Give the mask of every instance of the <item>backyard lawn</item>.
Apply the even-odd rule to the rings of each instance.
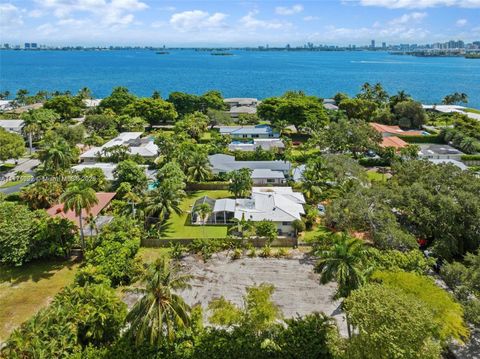
[[[331,231],[326,227],[322,225],[318,225],[316,226],[315,226],[310,230],[303,232],[299,237],[299,241],[305,242],[309,242],[318,235],[330,233]]]
[[[210,191],[200,191],[190,192],[187,197],[182,203],[181,208],[183,212],[181,215],[173,214],[165,224],[162,229],[162,237],[171,238],[222,238],[227,236],[227,226],[217,225],[209,225],[203,226],[190,224],[190,213],[196,200],[201,197],[206,196],[216,199],[230,197],[230,192],[225,190],[212,190]]]
[[[367,170],[367,175],[368,179],[372,182],[386,182],[387,178],[387,176],[386,175],[373,170],[369,170],[368,172]]]
[[[163,256],[169,256],[170,249],[168,248],[153,248],[141,247],[138,252],[137,257],[141,259],[143,263],[147,263],[148,264],[153,262],[158,258],[162,257]]]
[[[79,265],[71,261],[65,261],[45,260],[27,264],[21,267],[15,268],[0,266],[0,343],[5,340],[11,332],[23,322],[27,320],[41,308],[47,305],[58,291],[65,286],[71,283]]]

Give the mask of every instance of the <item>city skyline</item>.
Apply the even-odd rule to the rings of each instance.
[[[2,43],[24,44],[25,42],[44,43],[51,46],[67,45],[90,46],[178,46],[255,46],[268,44],[272,46],[301,46],[306,43],[322,44],[368,46],[374,38],[377,47],[382,47],[382,43],[390,44],[411,43],[425,44],[461,39],[467,43],[480,39],[480,0],[351,0],[318,2],[308,1],[252,1],[248,2],[190,1],[118,0],[11,0],[0,3],[0,26]]]

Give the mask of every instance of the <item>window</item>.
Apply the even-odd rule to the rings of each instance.
[[[257,134],[252,134],[252,138],[259,138],[259,135]]]
[[[290,222],[282,222],[282,225],[286,226],[290,225]]]
[[[267,183],[275,183],[275,179],[269,179],[271,178],[267,179]]]

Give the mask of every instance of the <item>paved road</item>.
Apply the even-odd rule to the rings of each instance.
[[[25,158],[18,159],[18,165],[8,172],[4,174],[0,175],[0,187],[7,182],[6,179],[7,178],[15,177],[17,172],[21,171],[28,174],[33,174],[33,169],[40,164],[40,161],[36,159]],[[10,191],[6,192],[3,190],[9,190],[9,188],[0,189],[1,192],[6,193],[12,193],[16,191]],[[27,181],[25,184],[21,184],[20,188],[25,185],[29,183]],[[11,187],[11,188],[15,188],[19,185]]]

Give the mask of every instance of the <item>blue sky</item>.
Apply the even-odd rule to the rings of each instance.
[[[388,43],[420,43],[463,39],[467,41],[480,40],[480,0],[366,0],[252,1],[218,0],[214,1],[154,0],[0,0],[0,41],[13,43],[36,42],[52,45],[112,45],[221,46],[269,45],[302,44],[308,42],[330,44],[367,44],[373,38],[379,44],[384,41]]]

